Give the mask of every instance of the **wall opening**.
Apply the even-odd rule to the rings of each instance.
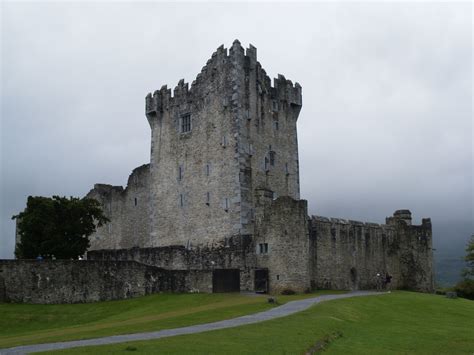
[[[213,271],[213,293],[234,292],[240,292],[240,269],[217,269]]]
[[[358,276],[357,269],[354,267],[353,266],[350,270],[351,282],[351,289],[354,290],[358,290]]]
[[[268,269],[257,269],[255,270],[254,281],[254,286],[255,292],[260,293],[268,293],[269,286],[268,277]]]

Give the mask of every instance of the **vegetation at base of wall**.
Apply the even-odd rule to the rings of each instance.
[[[466,249],[466,255],[465,259],[467,267],[464,269],[462,274],[464,278],[462,281],[458,282],[454,288],[458,295],[458,296],[473,300],[474,300],[474,235],[472,235]]]
[[[472,354],[474,349],[474,328],[471,323],[474,318],[474,302],[464,299],[449,299],[442,296],[400,291],[385,295],[351,298],[321,303],[307,310],[293,315],[256,324],[222,330],[150,341],[133,342],[104,346],[77,348],[57,352],[68,354],[108,354],[123,353],[130,345],[136,349],[134,353],[197,354],[298,354],[309,353],[313,350],[323,350],[329,354],[464,354]]]
[[[468,298],[466,299],[474,300],[474,280],[466,279],[457,284],[454,288],[454,289],[459,297]]]
[[[72,197],[68,198],[64,197],[54,196],[52,198],[39,196],[29,196],[25,210],[19,214],[12,217],[12,219],[17,219],[17,225],[20,241],[16,246],[15,253],[16,257],[22,259],[48,258],[67,259],[76,259],[85,254],[90,245],[88,237],[100,226],[110,221],[103,213],[100,203],[96,200],[85,198],[81,199]]]
[[[314,294],[300,294],[292,296],[276,296],[277,303],[268,303],[267,296],[232,294],[156,294],[127,300],[80,304],[52,305],[35,305],[0,303],[0,348],[39,343],[52,342],[100,337],[104,336],[167,329],[232,318],[265,310],[295,299],[311,297],[318,294],[341,293],[337,291],[321,291]]]

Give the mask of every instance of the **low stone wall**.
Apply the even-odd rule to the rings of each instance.
[[[212,245],[187,248],[183,246],[172,246],[141,248],[119,249],[91,250],[87,252],[87,259],[101,261],[128,261],[133,260],[146,265],[159,267],[169,270],[175,270],[202,271],[214,269],[240,269],[240,290],[253,290],[253,271],[255,260],[254,244],[249,236],[237,236],[229,238],[221,243],[216,243]],[[201,290],[207,287],[196,287]]]
[[[57,260],[52,261],[20,260],[0,260],[0,301],[5,302],[48,304],[71,303],[80,303],[113,300],[124,299],[162,292],[188,292],[194,290],[202,292],[212,292],[212,272],[204,270],[189,271],[185,270],[168,270],[139,263],[135,261],[79,261]]]

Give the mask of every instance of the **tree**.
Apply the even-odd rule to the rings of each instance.
[[[455,287],[455,291],[457,292],[459,296],[474,300],[474,235],[472,235],[470,240],[466,249],[467,254],[465,258],[467,264],[467,268],[463,270],[463,275],[464,279],[458,283]]]
[[[465,259],[467,266],[467,267],[463,272],[463,274],[464,278],[469,279],[471,278],[474,279],[474,235],[472,235],[467,247],[466,250],[467,255],[466,255]]]
[[[16,257],[31,259],[40,256],[44,258],[76,259],[83,255],[90,245],[89,237],[96,229],[109,221],[103,212],[98,201],[86,198],[81,199],[72,197],[68,198],[56,196],[51,198],[29,196],[25,210],[12,218],[17,220],[17,226],[20,240],[16,247],[15,252]]]

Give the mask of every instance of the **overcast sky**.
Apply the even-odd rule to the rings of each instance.
[[[147,93],[167,84],[173,88],[181,78],[191,83],[214,50],[223,43],[228,48],[237,37],[245,47],[250,43],[257,47],[259,60],[271,78],[280,73],[303,86],[303,108],[298,121],[300,158],[301,196],[309,201],[309,213],[381,223],[397,209],[410,208],[417,224],[424,217],[431,216],[435,225],[466,225],[457,236],[443,235],[436,238],[468,238],[473,229],[472,24],[472,5],[468,3],[361,3],[265,4],[65,3],[2,3],[1,172],[0,258],[13,257],[14,224],[10,217],[23,209],[28,195],[85,195],[96,182],[124,185],[132,169],[149,161],[150,130],[144,114],[144,99]]]

